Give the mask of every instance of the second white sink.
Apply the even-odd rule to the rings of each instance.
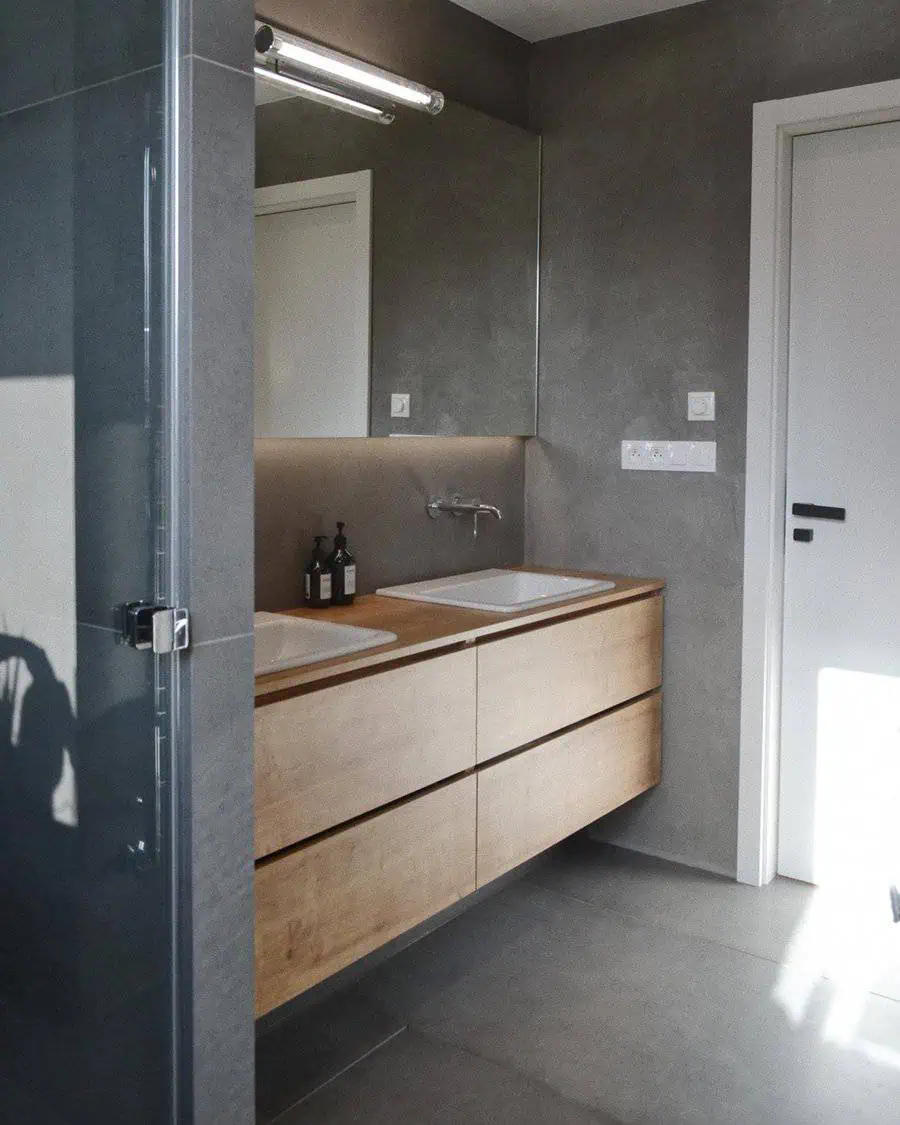
[[[254,614],[255,654],[255,675],[261,675],[302,666],[391,643],[398,639],[395,633],[285,615],[259,612]]]
[[[616,585],[612,581],[512,570],[493,569],[428,581],[378,589],[378,595],[501,613],[519,612],[566,600],[613,589]]]

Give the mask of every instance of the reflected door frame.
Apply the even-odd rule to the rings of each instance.
[[[795,137],[828,131],[900,121],[900,80],[754,105],[749,332],[741,712],[737,881],[754,886],[767,885],[776,876],[780,757],[781,681],[786,505],[787,410],[793,149]]]
[[[327,433],[314,436],[368,437],[372,433],[372,336],[371,323],[372,295],[374,174],[370,168],[356,172],[280,184],[254,189],[254,218],[327,208],[348,204],[355,205],[355,219],[352,229],[355,246],[366,249],[367,257],[355,281],[356,291],[362,295],[362,303],[368,314],[368,329],[362,342],[362,366],[366,373],[364,413],[364,433]],[[298,437],[313,434],[294,434]]]

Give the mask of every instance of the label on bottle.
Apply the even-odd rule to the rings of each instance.
[[[356,565],[347,565],[344,570],[344,592],[346,596],[355,595],[356,591]]]
[[[311,596],[311,578],[310,574],[306,573],[304,577],[304,587],[305,599],[309,600]]]
[[[320,598],[323,600],[327,600],[331,598],[332,594],[332,577],[330,573],[323,573],[320,578]]]

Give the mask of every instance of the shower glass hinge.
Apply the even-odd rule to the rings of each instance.
[[[190,615],[187,609],[170,607],[141,601],[126,604],[121,607],[121,642],[139,650],[150,650],[159,655],[163,655],[186,650],[190,644]]]

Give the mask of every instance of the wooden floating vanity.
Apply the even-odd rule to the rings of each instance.
[[[393,631],[399,640],[381,648],[256,679],[256,932],[257,1014],[261,1016],[659,783],[660,775],[663,583],[614,577],[616,589],[523,613],[497,614],[370,596],[323,614],[327,620]]]

